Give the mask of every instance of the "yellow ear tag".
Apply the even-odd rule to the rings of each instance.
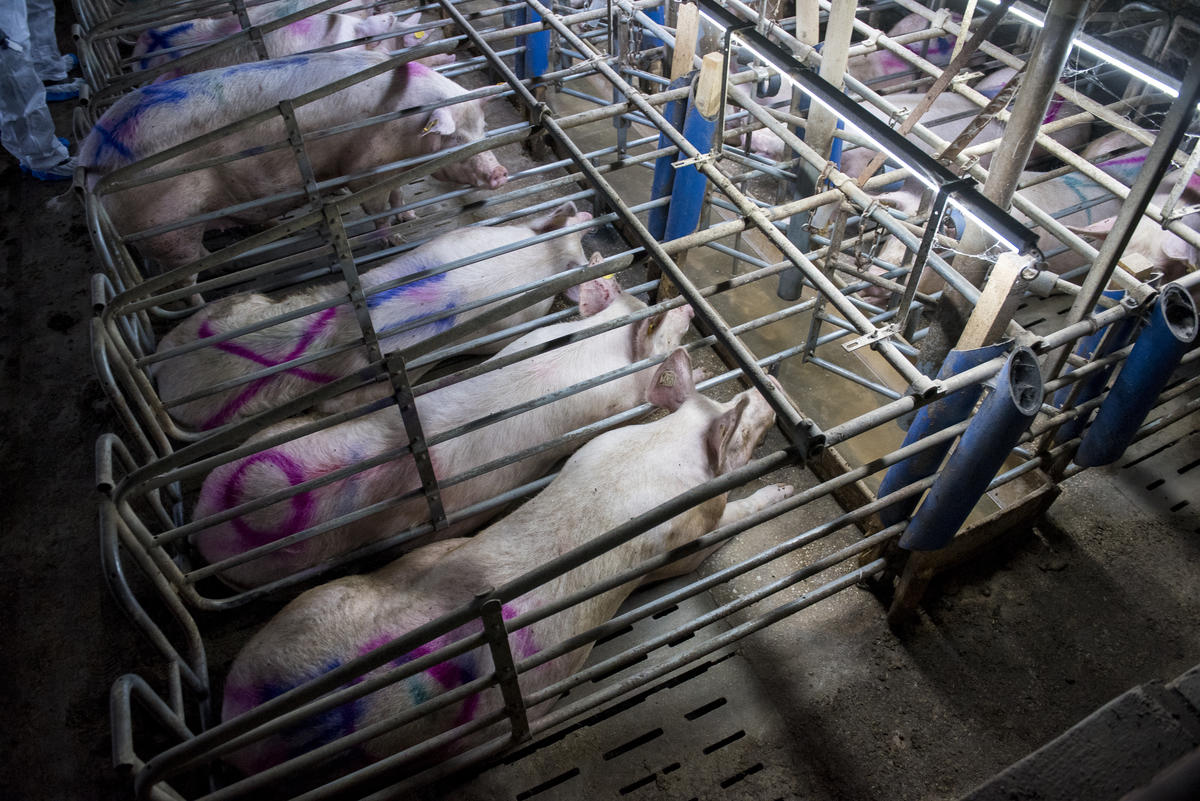
[[[653,334],[656,328],[659,323],[659,318],[655,318],[651,320],[647,329],[647,335]]]
[[[602,277],[605,279],[615,279],[615,274],[608,274]]]
[[[423,129],[422,133],[429,133],[433,129],[435,122],[431,119],[426,125]]]
[[[427,32],[425,31],[419,31],[414,34],[414,38],[419,40],[425,37]]]

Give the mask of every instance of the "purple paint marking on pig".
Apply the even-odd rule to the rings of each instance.
[[[239,715],[248,710],[257,706],[261,703],[261,698],[257,687],[242,685],[226,685],[224,693],[226,714],[234,716]]]
[[[890,52],[884,52],[880,59],[881,65],[887,72],[897,72],[902,71],[908,68],[908,64],[898,56]]]
[[[303,468],[284,453],[274,450],[270,450],[245,458],[238,466],[225,485],[222,494],[224,508],[229,509],[238,505],[246,471],[253,465],[262,462],[269,463],[281,471],[292,487],[302,483],[306,478]],[[305,491],[290,498],[292,508],[290,517],[276,531],[260,532],[238,517],[231,521],[234,528],[243,538],[244,550],[266,542],[271,542],[302,530],[308,526],[312,514],[313,500],[310,492]]]
[[[1145,162],[1145,156],[1132,156],[1123,158],[1104,161],[1098,166],[1106,167],[1127,165],[1142,164]]]
[[[427,75],[433,73],[434,71],[417,61],[407,62],[407,71],[410,78]]]
[[[534,641],[531,627],[527,626],[511,633],[517,645],[513,653],[517,658],[524,659],[535,654],[540,650]],[[522,611],[513,605],[503,605],[502,610],[502,618],[508,620],[516,616]],[[540,667],[545,667],[546,662]]]
[[[1042,124],[1045,124],[1054,121],[1058,116],[1065,102],[1065,100],[1061,97],[1056,96],[1050,105]]]
[[[251,349],[231,342],[218,343],[215,347],[229,353],[268,367],[278,366],[301,356],[320,333],[337,314],[337,308],[330,308],[321,313],[308,327],[300,337],[295,348],[282,358],[276,359],[256,353]],[[207,429],[223,424],[231,419],[281,373],[255,380],[211,417],[202,424],[202,428]],[[327,383],[334,380],[336,376],[309,371],[296,367],[282,371],[315,383]],[[214,334],[207,319],[201,326],[198,332],[199,338],[206,338]]]

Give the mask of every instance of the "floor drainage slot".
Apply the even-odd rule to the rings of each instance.
[[[720,697],[704,705],[685,714],[687,720],[692,721],[728,703],[725,697]]]
[[[574,768],[561,774],[538,785],[518,793],[516,797],[517,801],[524,801],[553,788],[579,775],[580,773],[579,768]]]
[[[762,763],[758,763],[720,782],[720,788],[726,789],[740,782],[749,776],[762,770],[763,766]]]
[[[740,730],[704,748],[702,753],[708,755],[737,741],[745,736],[745,730]]]
[[[642,735],[603,754],[603,760],[611,760],[659,737],[664,733],[662,728],[657,728]]]
[[[619,793],[622,795],[627,795],[648,784],[653,783],[657,776],[657,774],[651,774],[638,780],[631,784],[619,789]]]

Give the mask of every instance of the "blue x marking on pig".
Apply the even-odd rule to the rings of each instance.
[[[187,22],[171,28],[161,30],[153,28],[145,30],[145,35],[149,38],[150,42],[140,63],[141,69],[147,69],[149,64],[148,55],[159,50],[166,50],[172,46],[172,39],[177,35],[193,28],[193,23]],[[170,58],[178,58],[179,54],[173,53]]]
[[[106,125],[104,119],[97,123],[94,129],[100,140],[96,150],[96,158],[107,149],[111,149],[126,160],[132,160],[136,157],[121,140],[127,129],[143,112],[158,105],[182,101],[190,95],[187,89],[178,85],[181,81],[175,80],[151,85],[138,90],[136,102],[118,119],[111,121]]]

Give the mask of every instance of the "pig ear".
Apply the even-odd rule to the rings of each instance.
[[[457,126],[453,115],[449,107],[441,107],[432,112],[425,126],[422,130],[422,135],[433,133],[445,136],[453,134]]]
[[[563,293],[566,298],[570,301],[578,304],[580,299],[580,291],[582,284],[567,288]],[[587,266],[597,266],[604,260],[604,256],[599,251],[592,253]]]
[[[744,413],[749,403],[749,398],[742,396],[734,407],[725,412],[712,422],[706,435],[706,449],[714,475],[722,475],[744,463],[749,454],[742,454],[744,443],[740,447],[736,436]]]
[[[421,13],[417,12],[401,20],[398,16],[394,17],[393,29],[402,30],[413,27],[421,23]],[[401,39],[402,43],[404,47],[416,47],[426,35],[427,31],[418,31],[404,34]]]
[[[1117,217],[1112,216],[1086,226],[1078,226],[1066,225],[1067,229],[1080,236],[1085,237],[1102,240],[1106,238],[1111,231]]]
[[[358,21],[355,26],[355,38],[361,38],[380,35],[393,30],[394,18],[391,14],[377,14]],[[366,45],[367,49],[374,49],[383,45],[385,40],[372,41]]]
[[[577,209],[573,201],[568,201],[553,209],[550,213],[537,218],[530,223],[530,228],[537,233],[544,233],[551,230],[556,230],[565,226],[569,218],[577,213]]]
[[[675,411],[695,393],[690,358],[684,348],[676,348],[657,369],[651,382],[647,398],[650,403],[670,411]]]
[[[588,317],[603,311],[620,295],[622,290],[615,278],[605,277],[586,282],[579,286],[579,308],[581,316]]]

